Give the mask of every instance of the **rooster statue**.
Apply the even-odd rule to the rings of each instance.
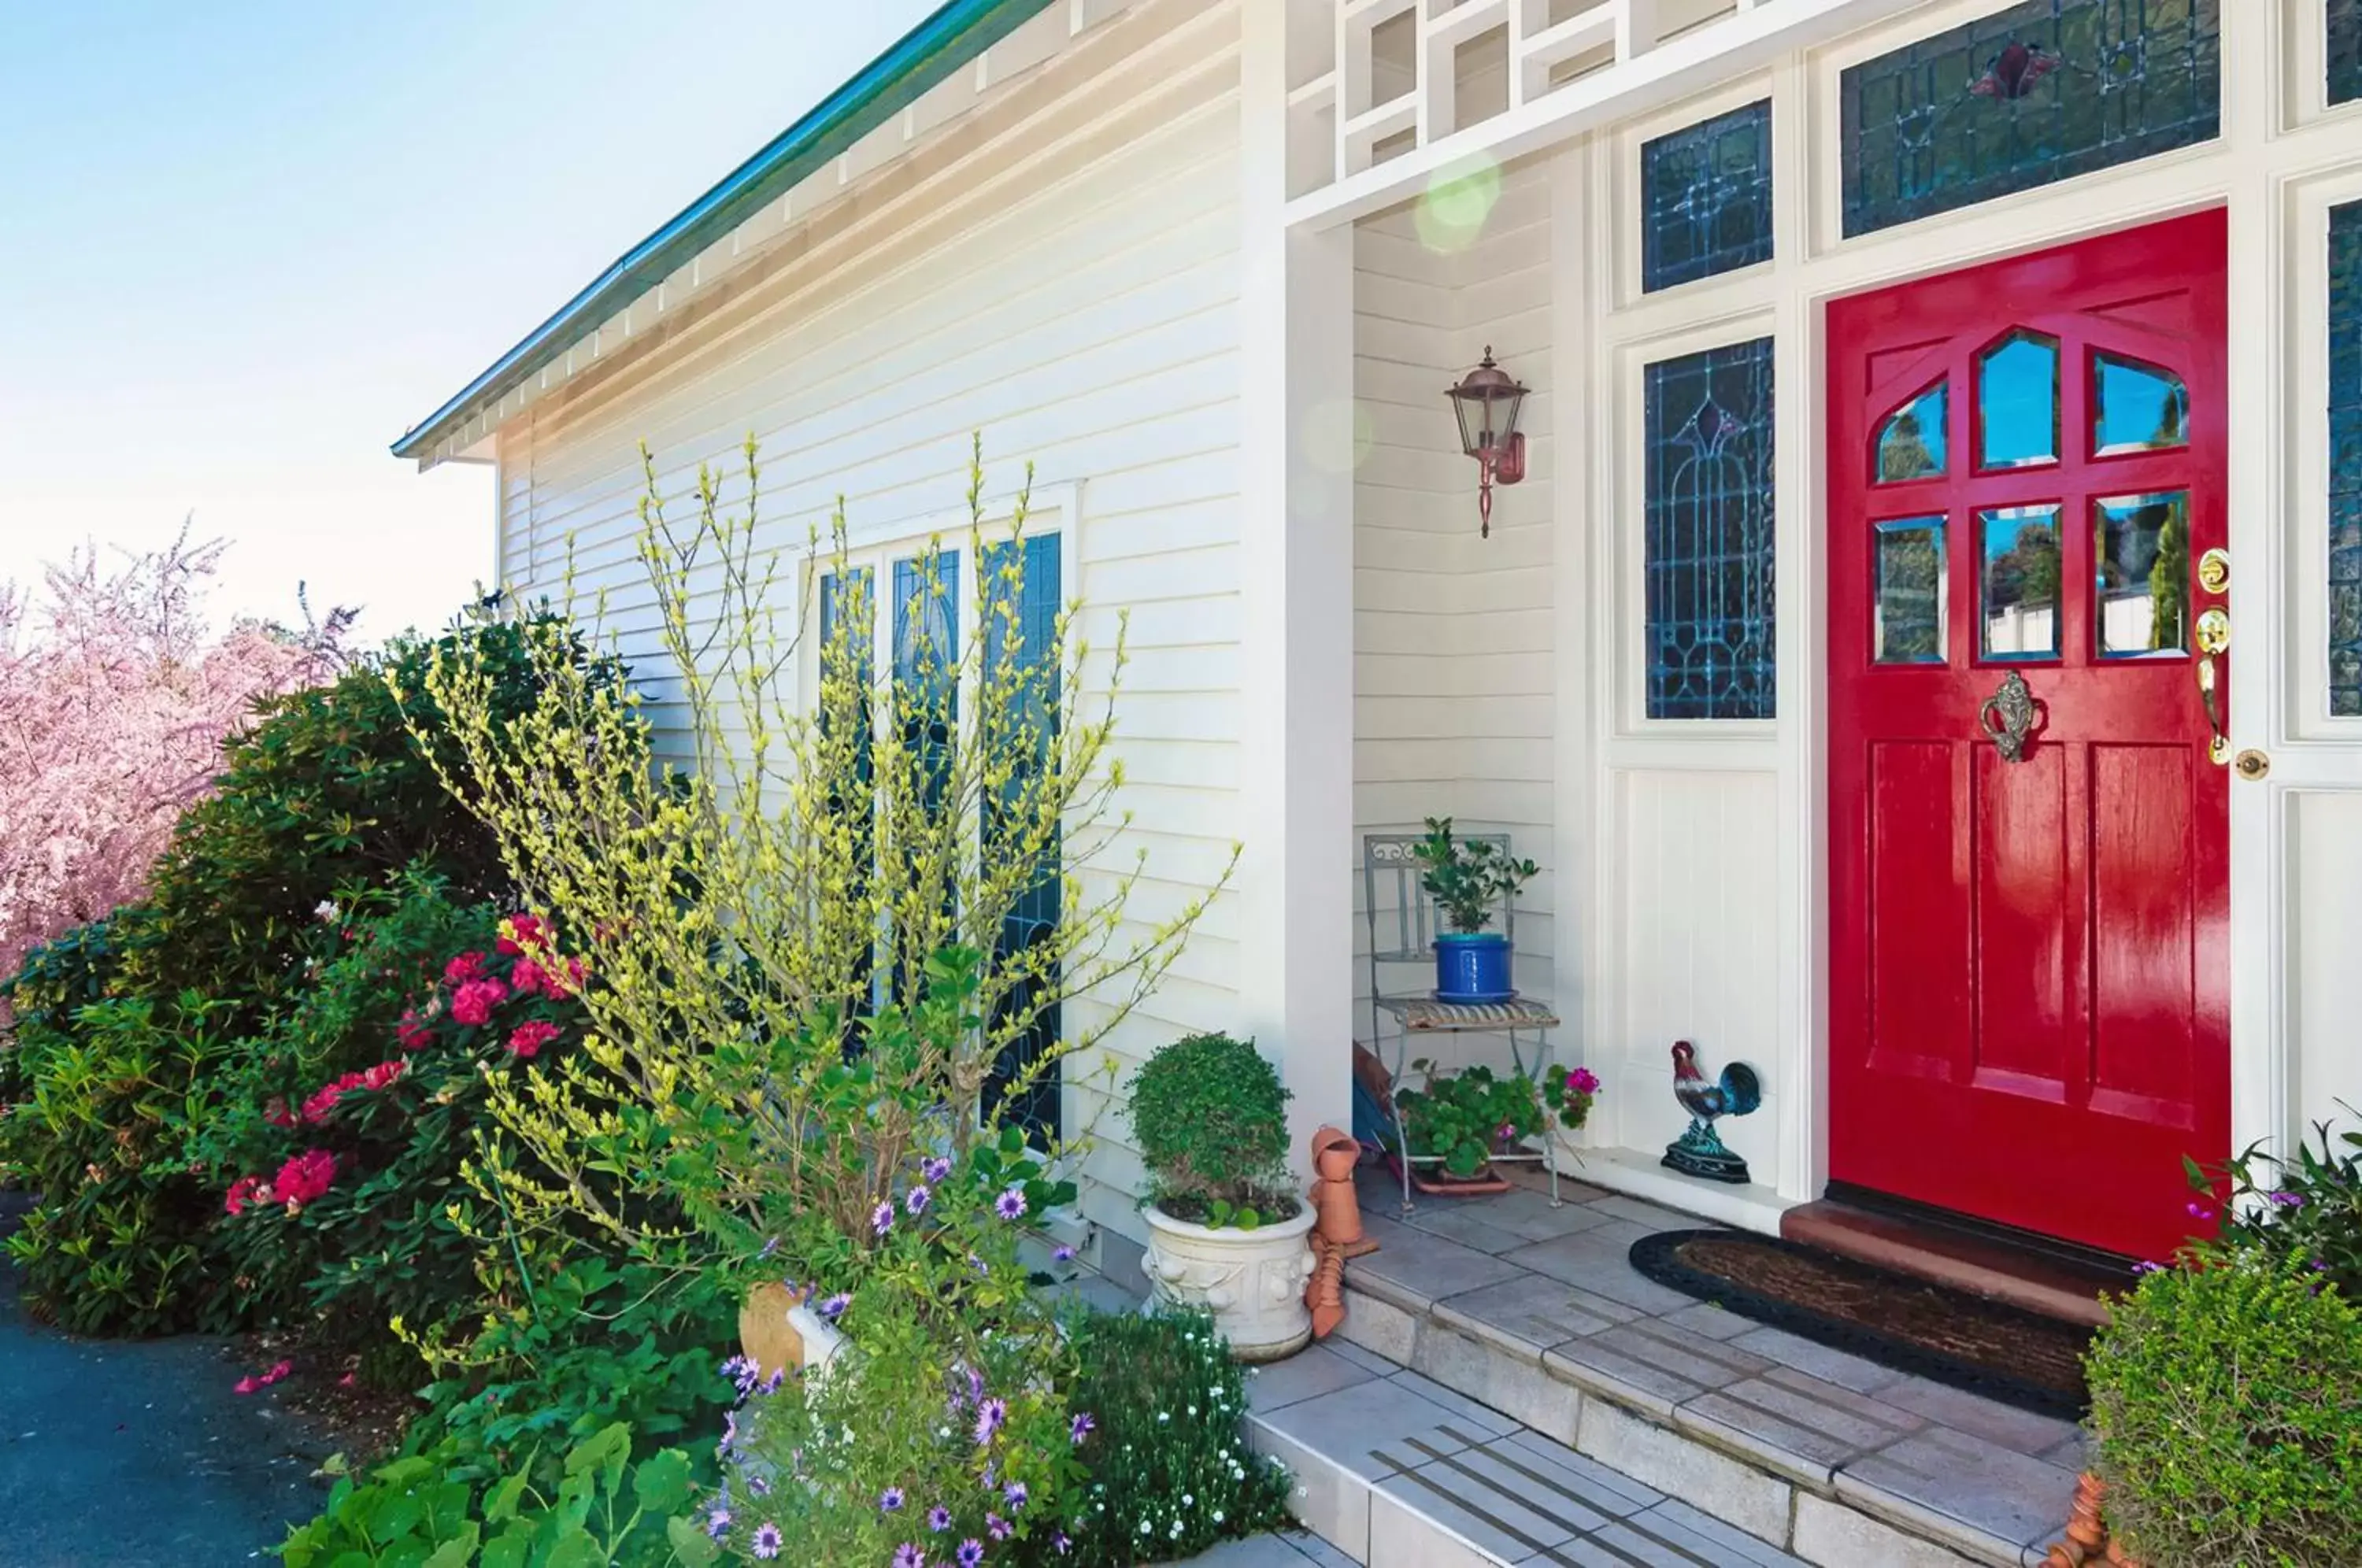
[[[1661,1164],[1681,1173],[1725,1183],[1744,1185],[1751,1179],[1744,1158],[1728,1150],[1714,1130],[1714,1121],[1724,1116],[1744,1116],[1757,1110],[1762,1099],[1758,1072],[1741,1062],[1726,1066],[1718,1081],[1708,1081],[1697,1066],[1694,1047],[1685,1040],[1672,1045],[1675,1098],[1692,1118],[1687,1132],[1668,1146]]]

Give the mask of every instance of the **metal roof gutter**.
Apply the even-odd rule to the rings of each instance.
[[[553,362],[601,324],[647,293],[699,253],[836,157],[1040,11],[1051,0],[949,0],[889,50],[666,225],[634,248],[451,399],[392,446],[395,457],[418,457],[482,403],[498,399]]]

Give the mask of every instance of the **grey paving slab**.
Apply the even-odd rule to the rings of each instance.
[[[1661,1320],[1713,1339],[1727,1340],[1748,1332],[1759,1327],[1754,1321],[1710,1302],[1701,1301],[1663,1315]]]
[[[1595,1210],[1615,1218],[1636,1223],[1651,1231],[1716,1228],[1713,1221],[1628,1196],[1616,1195],[1600,1200],[1591,1206]]]
[[[1904,1381],[1907,1375],[1868,1360],[1771,1326],[1751,1325],[1731,1342],[1763,1357],[1797,1369],[1826,1381],[1863,1393],[1874,1393]]]
[[[1433,1309],[1438,1320],[1536,1361],[1544,1350],[1571,1339],[1592,1334],[1640,1316],[1639,1309],[1591,1293],[1543,1274],[1522,1273],[1511,1279],[1439,1300]]]
[[[1394,1384],[1440,1406],[1453,1414],[1471,1430],[1482,1430],[1488,1437],[1506,1436],[1518,1430],[1520,1423],[1420,1374],[1407,1371],[1396,1374],[1391,1380]]]
[[[1503,1253],[1499,1261],[1556,1278],[1656,1317],[1695,1304],[1694,1298],[1646,1279],[1629,1266],[1628,1253],[1631,1243],[1650,1231],[1629,1221],[1619,1220],[1578,1234]]]
[[[1805,1568],[1803,1561],[1724,1523],[1679,1500],[1669,1500],[1657,1507],[1603,1529],[1594,1539],[1598,1546],[1617,1554],[1572,1559],[1584,1564],[1644,1564],[1651,1568]]]
[[[1596,1512],[1573,1497],[1534,1485],[1529,1469],[1480,1448],[1467,1450],[1378,1483],[1376,1489],[1440,1523],[1454,1534],[1504,1562],[1515,1562],[1609,1521],[1613,1516]]]
[[[1790,1368],[1781,1367],[1687,1401],[1678,1413],[1681,1424],[1708,1427],[1714,1434],[1780,1468],[1798,1468],[1798,1459],[1827,1473],[1922,1429],[1922,1418]]]
[[[1423,1308],[1438,1298],[1518,1276],[1525,1268],[1495,1255],[1411,1227],[1388,1220],[1367,1219],[1364,1227],[1380,1243],[1380,1251],[1347,1262],[1347,1281],[1362,1286],[1380,1283],[1393,1287],[1390,1294],[1406,1305],[1414,1302]]]
[[[2081,1433],[2074,1422],[2024,1410],[1954,1387],[1907,1375],[1875,1391],[1879,1400],[1915,1413],[1934,1424],[1961,1431],[2017,1452],[2043,1456],[2068,1444],[2081,1445]]]
[[[1456,1227],[1481,1228],[1481,1233],[1507,1235],[1515,1246],[1552,1240],[1605,1225],[1620,1216],[1606,1211],[1606,1201],[1584,1202],[1568,1199],[1554,1207],[1546,1193],[1520,1188],[1476,1200],[1432,1200],[1422,1203],[1406,1223],[1459,1239]]]
[[[1396,1380],[1372,1381],[1256,1416],[1262,1423],[1352,1474],[1369,1482],[1409,1469],[1499,1435],[1504,1419],[1494,1415],[1480,1423]]]
[[[2075,1473],[1970,1435],[1932,1426],[1846,1465],[1837,1476],[1838,1496],[1917,1511],[1919,1516],[1971,1527],[1997,1542],[2022,1547],[2047,1538],[2069,1514],[2077,1483]]]
[[[1301,1542],[1316,1542],[1331,1553],[1330,1561],[1350,1564],[1352,1561],[1314,1537],[1303,1535],[1265,1535],[1221,1544],[1171,1567],[1175,1568],[1304,1568],[1308,1562],[1325,1561],[1313,1556]]]
[[[1339,1335],[1334,1335],[1320,1342],[1320,1348],[1379,1376],[1390,1376],[1402,1369],[1399,1364]]]
[[[1342,1389],[1381,1375],[1391,1375],[1393,1369],[1382,1364],[1383,1372],[1339,1353],[1330,1345],[1314,1345],[1284,1361],[1250,1369],[1245,1382],[1250,1410],[1266,1411]]]
[[[1485,1445],[1485,1452],[1530,1474],[1538,1484],[1576,1497],[1595,1511],[1618,1518],[1653,1507],[1664,1500],[1662,1494],[1569,1447],[1534,1432],[1522,1431]]]
[[[1544,1353],[1545,1367],[1571,1367],[1575,1380],[1588,1386],[1603,1385],[1626,1402],[1669,1417],[1674,1408],[1705,1393],[1746,1380],[1769,1369],[1772,1364],[1737,1346],[1736,1342],[1711,1339],[1660,1320],[1643,1319],[1566,1342]]]

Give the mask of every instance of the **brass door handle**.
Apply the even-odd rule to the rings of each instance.
[[[2219,767],[2230,761],[2230,750],[2218,694],[2218,675],[2214,654],[2209,652],[2200,656],[2194,666],[2195,677],[2211,733],[2209,758]]]

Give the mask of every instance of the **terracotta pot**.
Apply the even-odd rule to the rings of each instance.
[[[2083,1568],[2088,1563],[2102,1562],[2125,1568],[2142,1568],[2109,1534],[2103,1513],[2103,1483],[2087,1471],[2081,1475],[2064,1540],[2053,1546],[2045,1559],[2045,1568]]]
[[[738,1317],[742,1351],[765,1377],[778,1372],[795,1373],[815,1371],[827,1365],[842,1349],[844,1342],[839,1332],[780,1283],[756,1286],[749,1293]]]
[[[1252,1363],[1280,1359],[1306,1347],[1313,1331],[1305,1289],[1317,1262],[1307,1240],[1318,1215],[1308,1203],[1292,1218],[1250,1230],[1209,1227],[1176,1219],[1152,1203],[1142,1210],[1151,1231],[1142,1266],[1157,1302],[1208,1309],[1230,1342],[1234,1360]]]

